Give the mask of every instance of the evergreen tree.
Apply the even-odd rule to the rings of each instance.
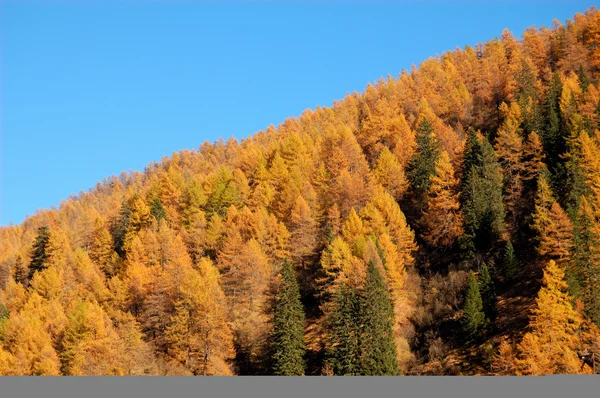
[[[597,292],[600,287],[600,235],[596,221],[593,215],[592,210],[585,196],[581,198],[580,208],[575,223],[575,241],[573,257],[573,267],[568,269],[567,278],[570,294],[583,300],[585,315],[595,323],[600,326],[600,294]]]
[[[47,266],[46,262],[49,257],[48,248],[51,233],[47,226],[43,226],[38,229],[38,234],[34,242],[32,250],[31,258],[29,266],[29,278],[31,279],[35,273],[42,270]]]
[[[331,366],[335,375],[361,375],[360,340],[360,326],[358,322],[360,313],[360,306],[359,295],[357,289],[345,283],[341,283],[336,290],[333,298],[334,302],[333,310],[330,315],[328,320],[329,340],[329,346],[327,354],[327,360]]]
[[[121,258],[124,258],[125,254],[125,248],[124,250],[126,234],[129,227],[129,222],[131,215],[131,210],[129,204],[125,200],[122,205],[117,218],[115,224],[112,225],[112,233],[114,245],[114,249]]]
[[[578,76],[581,88],[583,92],[586,92],[590,84],[590,80],[588,75],[583,66],[584,65],[580,63],[578,71]]]
[[[396,347],[394,341],[392,328],[394,316],[393,307],[383,277],[373,261],[369,261],[366,282],[361,295],[360,304],[362,334],[360,343],[361,359],[361,375],[399,375]]]
[[[273,328],[271,339],[271,354],[273,363],[272,368],[274,374],[290,376],[304,374],[305,365],[304,358],[305,351],[304,334],[304,313],[300,299],[300,295],[297,281],[290,263],[286,260],[283,264],[280,272],[281,278],[281,284],[274,303]]]
[[[432,124],[429,120],[424,119],[419,125],[416,134],[416,141],[417,145],[415,154],[411,158],[407,166],[407,176],[412,190],[418,199],[422,198],[429,190],[431,184],[430,177],[435,174],[436,163],[440,153],[439,143],[435,137]]]
[[[490,323],[494,322],[497,316],[497,303],[494,283],[490,275],[489,270],[486,264],[482,263],[480,267],[479,274],[479,289],[482,300],[483,308],[485,314],[487,319]],[[514,258],[514,252],[513,255]]]
[[[462,167],[463,173],[461,183],[461,192],[464,191],[467,183],[467,176],[470,170],[474,167],[478,167],[482,165],[482,154],[481,143],[478,136],[476,131],[471,127],[468,131],[464,149]]]
[[[504,252],[503,259],[504,269],[505,275],[508,279],[512,279],[519,271],[519,263],[518,259],[515,254],[513,246],[511,241],[507,241]]]
[[[551,81],[545,105],[546,111],[546,125],[541,136],[546,154],[547,164],[552,176],[551,183],[554,191],[563,205],[566,195],[565,185],[567,173],[562,156],[566,150],[566,132],[564,131],[560,108],[560,99],[562,91],[562,83],[557,72],[555,72]]]
[[[152,202],[151,208],[150,211],[151,215],[155,218],[157,223],[162,219],[167,219],[165,210],[160,199],[161,198],[155,198]]]
[[[466,181],[461,195],[465,234],[463,238],[463,248],[468,259],[477,250],[486,251],[497,240],[504,229],[504,205],[502,199],[502,174],[494,151],[488,140],[484,138],[479,147],[481,153],[466,153],[465,163],[471,163],[472,159],[477,159],[466,174]]]
[[[465,342],[470,343],[476,341],[480,338],[483,328],[485,327],[486,319],[483,307],[482,297],[481,296],[478,283],[475,274],[471,272],[469,278],[463,309],[464,312],[461,320],[463,332],[465,333]]]

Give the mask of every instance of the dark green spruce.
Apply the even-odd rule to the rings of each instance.
[[[125,253],[124,247],[125,241],[125,236],[129,225],[132,212],[130,207],[127,201],[123,201],[119,214],[111,228],[111,232],[113,237],[114,248],[117,253],[124,259]]]
[[[161,198],[155,198],[152,202],[150,211],[152,216],[156,219],[157,223],[162,219],[167,219],[165,210],[160,199]]]
[[[360,303],[359,294],[356,288],[350,286],[345,283],[341,283],[334,294],[333,299],[333,308],[331,313],[328,318],[329,344],[327,352],[327,360],[331,366],[335,375],[361,375],[360,341],[361,337],[360,322]]]
[[[361,317],[363,326],[361,343],[362,365],[361,375],[399,375],[396,347],[393,336],[393,322],[394,318],[393,305],[389,297],[385,282],[379,270],[371,260],[368,265],[366,282],[361,295]]]
[[[497,302],[494,282],[491,277],[489,270],[486,264],[482,263],[480,267],[478,279],[479,279],[479,289],[485,315],[490,324],[494,322],[497,316]]]
[[[281,284],[275,298],[274,306],[273,325],[271,340],[272,372],[276,375],[291,376],[304,375],[305,368],[304,311],[300,299],[299,287],[293,270],[289,261],[284,261],[280,272]]]
[[[585,214],[580,214],[575,218],[574,227],[575,243],[572,257],[573,267],[567,267],[566,275],[570,293],[576,298],[582,299],[584,306],[584,312],[586,317],[591,320],[600,327],[600,252],[598,249],[600,246],[600,238],[594,226],[595,220]]]
[[[519,269],[519,262],[517,258],[511,241],[507,241],[503,255],[503,259],[504,273],[507,279],[511,279],[518,273]]]
[[[486,317],[484,312],[482,299],[479,288],[479,285],[475,274],[471,271],[469,278],[463,309],[463,316],[461,320],[462,327],[464,334],[465,343],[471,343],[479,340],[486,325]]]
[[[43,226],[38,229],[38,234],[33,244],[31,258],[29,266],[29,278],[32,278],[35,273],[42,270],[46,267],[46,262],[48,258],[47,250],[51,233],[47,226]]]
[[[357,289],[344,283],[339,286],[334,296],[334,307],[328,321],[329,338],[328,361],[332,366],[335,375],[399,375],[399,371],[396,348],[393,336],[393,306],[388,294],[385,282],[378,268],[374,263],[370,262],[368,266],[364,287]]]
[[[416,149],[415,153],[410,160],[407,166],[407,175],[411,189],[417,198],[422,198],[428,191],[431,183],[430,180],[431,176],[435,174],[435,166],[440,153],[439,144],[434,135],[432,123],[425,118],[419,125],[416,132]]]
[[[505,212],[502,197],[502,176],[499,164],[493,148],[485,136],[481,141],[472,131],[467,141],[467,146],[463,163],[465,174],[463,178],[461,197],[461,202],[464,219],[464,228],[465,232],[461,240],[466,259],[472,259],[476,251],[485,252],[498,240],[504,229],[504,222]]]

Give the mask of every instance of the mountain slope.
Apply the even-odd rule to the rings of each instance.
[[[376,83],[325,108],[317,108],[244,139],[205,143],[196,151],[181,151],[144,170],[107,179],[92,189],[62,202],[58,209],[40,211],[20,225],[0,228],[0,374],[31,375],[168,375],[271,374],[281,360],[295,356],[272,355],[274,336],[286,336],[272,324],[276,308],[300,308],[284,291],[281,264],[289,259],[297,279],[305,326],[305,363],[286,364],[286,369],[304,368],[304,374],[535,374],[569,368],[563,357],[579,358],[582,372],[598,371],[592,360],[599,355],[600,217],[600,157],[600,12],[592,9],[550,29],[527,29],[521,41],[505,30],[500,38],[427,60],[416,69]],[[552,320],[563,327],[549,332],[569,336],[559,348],[538,339],[541,366],[533,368],[531,354],[517,344],[526,336],[539,336],[531,312],[548,314],[547,290],[559,297],[558,291],[568,296],[575,321]],[[547,275],[556,275],[550,259],[566,274],[564,286]]]

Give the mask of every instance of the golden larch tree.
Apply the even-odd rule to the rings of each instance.
[[[423,237],[431,246],[449,246],[453,244],[458,237],[462,235],[462,215],[458,198],[459,194],[458,189],[458,180],[454,175],[454,171],[447,152],[442,151],[436,165],[435,173],[431,178],[431,185],[428,194],[427,209],[423,216],[423,222],[427,231]]]

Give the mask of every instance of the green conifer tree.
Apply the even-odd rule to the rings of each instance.
[[[481,336],[482,331],[486,325],[486,319],[483,307],[482,297],[481,296],[478,283],[475,274],[471,272],[468,283],[463,309],[464,312],[461,321],[462,327],[464,334],[465,342],[469,343],[477,341]]]
[[[484,138],[478,145],[473,145],[465,155],[464,163],[467,168],[470,164],[470,169],[466,170],[466,176],[461,195],[462,209],[464,217],[464,234],[461,243],[467,259],[472,258],[476,250],[486,251],[497,240],[504,229],[504,220],[505,212],[502,197],[502,174],[494,150],[488,140]]]
[[[274,306],[273,329],[271,339],[272,370],[275,375],[294,376],[304,375],[305,365],[304,357],[305,353],[304,330],[304,311],[300,299],[299,287],[290,262],[286,260],[280,269],[281,283],[275,299]]]
[[[503,259],[504,271],[506,278],[511,279],[518,273],[519,269],[519,262],[517,258],[511,241],[507,241],[504,252]]]
[[[489,270],[486,264],[482,263],[480,267],[479,274],[479,289],[482,300],[483,308],[486,317],[489,323],[493,323],[497,316],[497,302],[494,283],[489,272]]]
[[[47,250],[51,233],[47,226],[43,226],[38,229],[38,234],[34,242],[32,250],[31,258],[29,266],[29,278],[32,278],[35,273],[42,270],[46,267],[45,263],[48,258]]]
[[[425,119],[419,125],[416,134],[416,143],[417,145],[415,153],[410,160],[407,166],[407,174],[411,189],[417,198],[420,198],[428,192],[430,185],[430,178],[435,172],[435,168],[440,152],[439,143],[435,137],[432,125],[429,120]]]
[[[574,231],[575,239],[572,258],[573,263],[573,267],[568,267],[566,273],[570,295],[582,299],[584,303],[585,316],[600,326],[600,295],[598,290],[600,289],[600,237],[595,224],[595,220],[590,207],[584,196],[581,202],[580,208],[574,223]]]
[[[167,219],[166,212],[164,208],[160,199],[161,198],[155,198],[152,202],[150,212],[154,218],[155,218],[157,223],[162,219]]]
[[[360,346],[361,356],[361,375],[399,375],[396,347],[394,341],[392,328],[394,316],[393,307],[383,277],[374,262],[370,261],[368,265],[366,282],[362,292],[360,303],[362,331]]]
[[[359,322],[360,308],[359,294],[356,288],[350,286],[345,283],[341,283],[335,293],[333,298],[334,302],[333,310],[330,315],[328,321],[329,338],[327,354],[327,360],[331,366],[335,375],[361,375],[360,342],[361,334]]]

